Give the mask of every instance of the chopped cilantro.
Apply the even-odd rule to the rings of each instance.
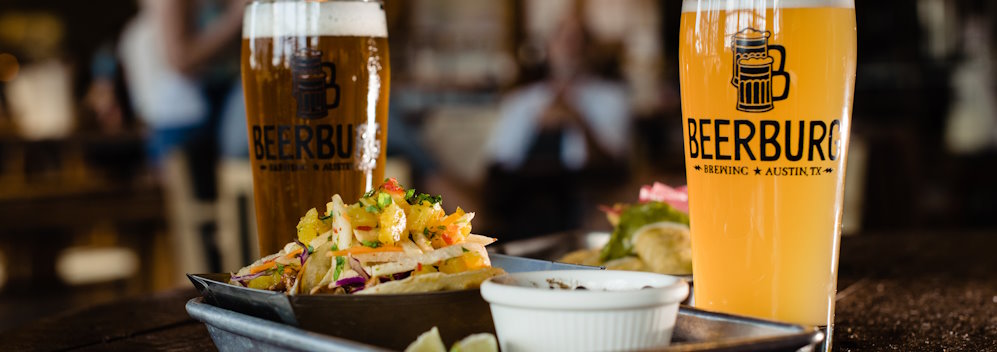
[[[336,264],[333,275],[333,280],[338,280],[344,268],[345,260],[345,258],[341,256],[337,256],[336,259]]]
[[[324,221],[327,220],[331,219],[334,215],[335,214],[327,214],[329,215],[320,216],[319,219]]]
[[[332,243],[330,249],[330,251],[337,251],[339,250],[338,246],[334,243]]]
[[[410,189],[406,191],[405,196],[404,198],[407,200],[411,199],[414,195],[415,191],[415,189]]]
[[[370,213],[378,213],[379,211],[378,207],[374,205],[370,205],[364,208],[365,210],[366,211]]]
[[[446,229],[446,226],[441,225],[437,227],[439,228],[437,229],[444,230]]]
[[[428,227],[427,227],[423,229],[423,234],[427,236],[430,235],[430,232]]]
[[[286,267],[282,264],[278,264],[276,270],[277,273],[280,274],[284,272],[285,268]]]
[[[416,196],[408,198],[408,203],[414,205],[421,204],[424,202],[428,202],[430,205],[442,202],[442,196],[436,195],[438,196],[433,196],[423,193],[421,193]]]
[[[377,206],[382,209],[386,208],[387,207],[392,204],[393,201],[390,195],[382,192],[378,194],[377,201]]]
[[[461,246],[462,252],[466,253],[470,252],[469,250],[463,247],[462,248]]]
[[[372,248],[377,248],[381,246],[381,243],[378,241],[361,241],[361,244],[364,246]]]
[[[309,254],[314,253],[315,250],[310,244],[306,246]]]

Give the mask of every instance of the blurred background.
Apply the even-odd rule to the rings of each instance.
[[[0,331],[62,310],[185,285],[183,272],[234,271],[256,256],[251,184],[238,66],[242,0],[120,0],[114,1],[0,0]],[[681,1],[627,0],[386,0],[392,72],[387,174],[420,191],[445,195],[445,207],[476,210],[475,231],[509,241],[558,231],[611,229],[597,205],[636,201],[638,186],[656,181],[684,185],[677,56]],[[937,231],[970,232],[996,229],[997,113],[993,51],[997,42],[997,5],[981,0],[919,0],[903,2],[858,1],[858,61],[844,223],[846,235],[896,234]],[[601,123],[581,135],[601,141],[574,158],[559,149],[565,120],[582,113]],[[515,117],[540,112],[541,132],[532,144],[522,140],[532,126]],[[581,103],[537,97],[559,97],[567,89],[588,97]]]

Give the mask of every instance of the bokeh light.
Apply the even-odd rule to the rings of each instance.
[[[5,82],[9,82],[16,78],[20,69],[20,65],[17,59],[14,55],[7,53],[0,53],[0,81]]]

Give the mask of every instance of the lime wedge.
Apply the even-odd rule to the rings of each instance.
[[[403,351],[407,352],[446,352],[446,349],[443,343],[437,328],[435,326],[430,330],[423,333]]]
[[[498,352],[498,345],[495,336],[489,333],[481,333],[477,334],[473,334],[468,336],[454,344],[450,350],[450,352]]]

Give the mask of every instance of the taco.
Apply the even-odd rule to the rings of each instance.
[[[408,293],[475,288],[487,278],[504,273],[500,268],[492,268],[485,246],[496,241],[492,238],[471,233],[471,221],[475,215],[459,209],[447,215],[441,206],[441,197],[415,193],[414,189],[405,189],[394,179],[387,179],[385,183],[361,197],[357,203],[346,205],[339,195],[334,195],[321,216],[315,208],[309,210],[299,221],[296,240],[286,245],[281,251],[263,258],[231,275],[231,283],[253,288],[284,292],[290,295],[327,293],[336,294]]]
[[[603,207],[609,222],[615,227],[608,242],[603,248],[582,249],[568,254],[561,258],[561,262],[586,265],[601,266],[617,270],[648,271],[666,274],[691,274],[692,268],[687,195],[685,187],[673,188],[657,182],[654,185],[641,187],[638,204],[617,204],[612,207]]]

